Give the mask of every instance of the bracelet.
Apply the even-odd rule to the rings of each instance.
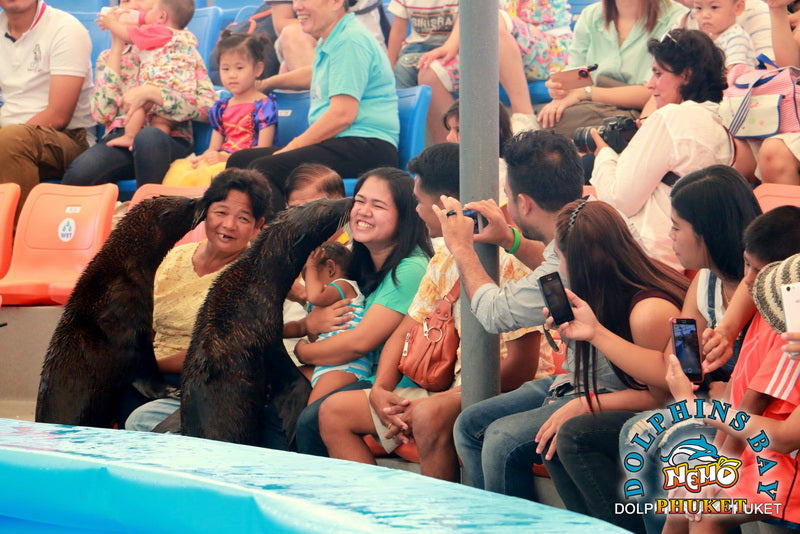
[[[521,234],[519,230],[515,227],[509,225],[509,227],[512,231],[514,238],[513,244],[511,248],[505,250],[509,254],[515,254],[518,250],[520,246],[521,240]]]

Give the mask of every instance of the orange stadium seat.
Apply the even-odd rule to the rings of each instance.
[[[754,189],[754,193],[764,213],[776,207],[781,206],[788,205],[800,207],[800,186],[796,185],[790,185],[766,183],[760,185]]]
[[[118,192],[117,185],[107,184],[95,186],[69,186],[57,184],[42,183],[33,188],[24,205],[19,220],[13,246],[12,259],[8,272],[0,281],[0,294],[5,305],[58,304],[50,296],[51,284],[58,285],[69,294],[82,271],[103,244],[111,231],[111,220]]]
[[[14,219],[20,195],[20,186],[15,183],[5,183],[0,185],[0,277],[3,277],[7,272],[11,261],[13,237]]]
[[[207,188],[206,186],[191,187],[179,186],[170,186],[159,184],[150,183],[143,185],[137,189],[132,198],[128,207],[128,211],[139,202],[144,199],[159,196],[185,196],[193,198],[199,198],[204,194]],[[199,242],[206,238],[205,229],[205,225],[201,223],[176,243],[176,246],[191,243]]]
[[[590,195],[596,198],[597,198],[597,193],[595,187],[591,185],[584,185],[582,194],[585,196]]]

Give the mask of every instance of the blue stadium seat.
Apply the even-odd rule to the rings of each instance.
[[[569,0],[569,5],[570,5],[572,21],[571,20],[571,25],[573,29],[578,18],[583,9],[589,5],[597,2],[597,0]]]
[[[244,22],[257,11],[259,6],[247,5],[238,10],[233,22],[236,23]]]
[[[413,87],[397,89],[400,125],[400,132],[398,149],[399,155],[399,167],[406,170],[408,162],[424,149],[425,139],[426,118],[431,95],[431,88],[425,85]]]
[[[245,5],[245,0],[214,0],[213,5],[222,9],[223,10],[222,21],[222,28],[224,28],[235,21],[240,11],[246,7],[252,7],[257,10],[258,6]],[[261,4],[256,0],[248,0],[252,4]]]
[[[110,3],[106,0],[48,0],[46,3],[51,6],[58,9],[72,13],[77,12],[92,12],[96,15],[102,7],[110,5]]]
[[[308,113],[310,105],[310,96],[308,91],[295,92],[285,91],[275,91],[274,94],[276,98],[278,109],[278,123],[277,138],[275,144],[277,146],[285,146],[295,137],[305,131],[308,127]]]
[[[212,51],[217,41],[222,28],[222,8],[215,6],[196,9],[194,16],[186,28],[198,38],[198,50],[206,65],[208,65]]]
[[[101,29],[95,21],[99,11],[85,11],[83,12],[72,12],[71,14],[80,21],[83,26],[88,30],[92,44],[91,60],[93,71],[95,66],[98,55],[102,51],[110,48],[111,44],[111,37],[109,32]]]
[[[528,83],[529,92],[532,104],[545,103],[549,102],[552,100],[543,80],[539,80],[537,81],[533,81]],[[510,103],[507,94],[501,85],[499,89],[499,98],[507,107]]]

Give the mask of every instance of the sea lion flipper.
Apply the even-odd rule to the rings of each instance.
[[[305,408],[311,391],[311,387],[308,381],[300,372],[293,363],[282,342],[270,346],[268,351],[267,364],[268,374],[272,393],[271,400],[282,422],[282,427],[288,444],[292,442],[295,436],[297,420],[301,411]]]
[[[181,433],[181,427],[180,408],[179,408],[155,427],[152,431],[158,433]]]

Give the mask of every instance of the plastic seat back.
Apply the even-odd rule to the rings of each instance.
[[[399,167],[405,170],[409,161],[424,149],[426,120],[431,94],[431,87],[423,85],[409,88],[397,89],[400,126],[400,131],[398,151],[399,155]]]
[[[109,3],[105,0],[50,0],[45,3],[53,7],[70,13],[74,15],[77,12],[91,12],[96,15],[102,7],[109,5]]]
[[[293,92],[289,91],[274,91],[278,108],[278,124],[276,146],[286,146],[292,139],[305,131],[308,127],[308,114],[310,106],[310,93],[307,91]]]
[[[118,192],[116,184],[106,184],[95,186],[71,186],[43,183],[34,187],[27,199],[21,212],[14,241],[11,265],[6,275],[0,282],[0,292],[6,305],[49,304],[57,303],[50,298],[50,285],[56,283],[71,290],[84,268],[102,246],[111,231],[111,221]]]
[[[582,191],[582,196],[586,196],[590,195],[596,198],[597,198],[597,193],[595,187],[591,185],[584,185]]]
[[[14,226],[14,218],[20,196],[20,186],[15,183],[4,183],[0,185],[0,278],[2,278],[8,271],[12,255],[13,232]]]
[[[92,11],[90,10],[70,13],[76,17],[89,32],[92,45],[91,59],[93,70],[100,52],[110,48],[111,44],[110,32],[102,30],[95,21],[98,15],[99,9]]]
[[[208,65],[212,51],[219,37],[222,27],[222,18],[223,14],[222,9],[216,6],[213,6],[196,9],[193,17],[186,28],[198,38],[198,50],[207,67]]]
[[[184,196],[192,198],[200,198],[208,188],[204,186],[194,187],[171,186],[160,184],[155,184],[151,183],[142,185],[134,194],[128,207],[128,211],[139,202],[145,199],[160,196]],[[182,239],[177,242],[175,246],[201,241],[206,238],[205,228],[205,224],[201,222],[197,227],[187,233]]]
[[[255,5],[247,5],[240,8],[237,13],[235,17],[233,22],[236,23],[244,22],[257,11],[259,6]]]
[[[764,213],[776,207],[781,206],[788,205],[800,207],[800,186],[796,185],[790,185],[766,183],[760,185],[754,189],[754,193]]]

